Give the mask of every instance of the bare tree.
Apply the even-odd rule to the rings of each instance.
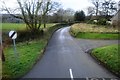
[[[74,21],[74,15],[75,11],[73,9],[69,8],[65,10],[64,9],[63,20],[69,22]]]
[[[11,12],[11,11],[6,5],[5,7],[5,2],[3,2],[4,4],[3,10],[8,12],[10,15],[15,17],[16,18],[22,19],[24,21],[28,28],[34,32],[38,31],[40,28],[43,20],[44,24],[46,24],[45,22],[46,18],[45,18],[48,13],[53,10],[56,6],[55,2],[54,2],[50,0],[17,0],[18,6],[18,8],[14,10],[20,10],[20,15],[17,15]]]
[[[41,9],[42,11],[43,16],[42,14],[42,20],[44,24],[44,29],[46,27],[47,17],[48,13],[51,13],[52,11],[52,13],[58,10],[60,5],[58,2],[54,2],[50,0],[43,0],[43,4]]]
[[[61,23],[62,21],[63,23],[64,13],[65,15],[65,10],[61,8],[52,16],[55,16],[55,19],[56,21]]]
[[[88,15],[91,15],[95,14],[95,8],[90,6],[87,8],[87,11]]]
[[[104,0],[102,3],[102,9],[103,15],[108,16],[113,14],[117,11],[116,2],[113,0]]]
[[[98,15],[101,2],[100,1],[102,0],[91,0],[92,3],[95,7],[95,11],[96,17]]]
[[[66,9],[60,8],[53,16],[57,22],[69,22],[74,21],[74,13],[75,13],[73,9],[69,8],[65,10]]]

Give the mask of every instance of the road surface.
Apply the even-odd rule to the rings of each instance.
[[[86,50],[97,47],[112,44],[116,44],[119,42],[116,40],[94,40],[78,39],[74,39],[69,33],[69,27],[65,27],[60,29],[55,32],[49,42],[44,55],[41,60],[37,62],[37,63],[30,72],[29,72],[22,78],[87,78],[87,77],[91,78],[95,77],[100,78],[116,78],[115,76],[103,67],[96,62],[88,53],[85,53]]]

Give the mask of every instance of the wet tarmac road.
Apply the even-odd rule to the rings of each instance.
[[[23,78],[85,78],[89,77],[90,78],[94,77],[99,78],[116,78],[116,76],[115,76],[103,67],[96,62],[89,54],[85,53],[86,50],[94,48],[111,44],[116,44],[119,42],[116,40],[96,40],[78,39],[74,39],[69,33],[69,27],[65,27],[58,30],[54,33],[48,44],[47,49],[46,47],[45,53],[41,60],[37,62],[37,63],[30,72],[26,74]]]

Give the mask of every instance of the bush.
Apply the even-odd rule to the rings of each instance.
[[[40,30],[35,32],[28,30],[21,30],[23,31],[18,31],[18,36],[17,41],[19,42],[26,41],[39,38],[43,36],[43,30]]]
[[[99,25],[107,25],[106,21],[107,23],[107,19],[101,18],[103,19],[99,19],[97,23]]]
[[[86,23],[89,24],[94,24],[94,21],[92,20],[90,20]]]

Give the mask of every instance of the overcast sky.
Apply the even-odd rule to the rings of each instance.
[[[83,10],[89,6],[93,5],[90,3],[90,0],[60,0],[60,1],[65,9],[67,8],[71,8],[75,10],[76,11],[77,10],[81,10],[82,9]]]
[[[53,1],[58,1],[63,5],[61,6],[65,9],[70,8],[76,11],[80,10],[84,10],[86,13],[86,10],[88,6],[92,6],[91,2],[89,1],[91,0],[55,0]],[[7,6],[15,8],[16,4],[16,0],[2,0],[4,1],[5,1]],[[120,0],[114,0],[118,2]],[[0,1],[1,1],[1,0],[0,0]]]
[[[79,10],[84,9],[87,7],[92,5],[91,0],[59,0],[63,3],[61,4],[66,8],[73,8],[74,10],[78,10],[81,9]],[[120,0],[114,0],[118,2]],[[56,0],[56,1],[57,1],[58,0]]]

